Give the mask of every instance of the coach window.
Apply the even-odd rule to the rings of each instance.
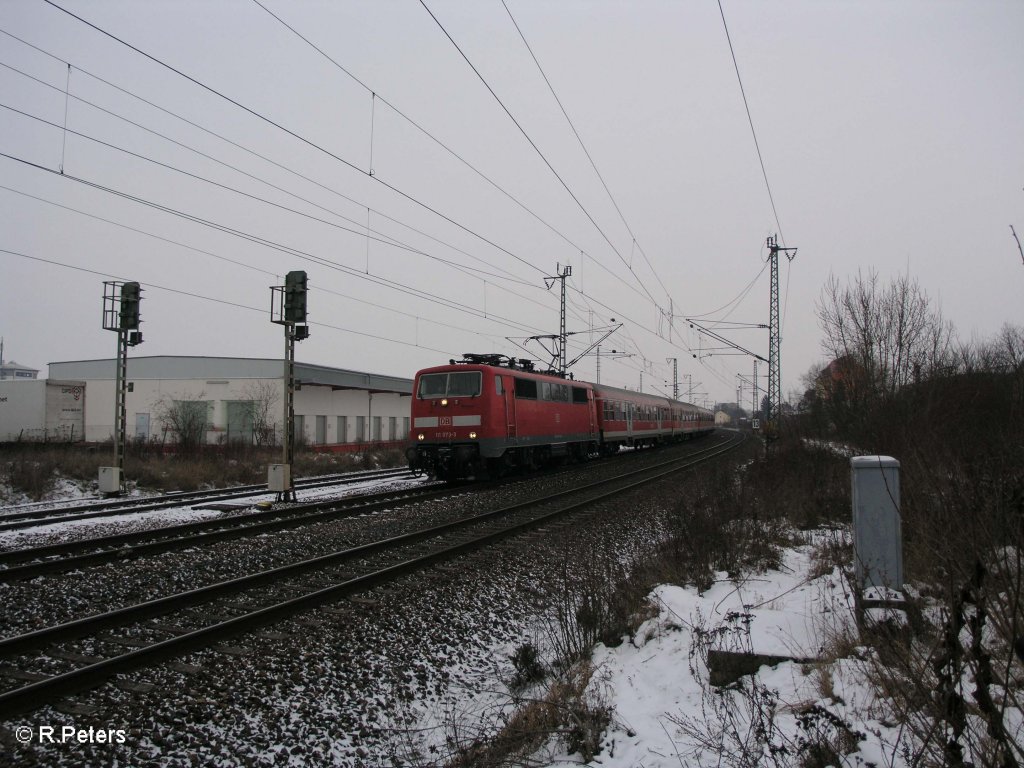
[[[548,382],[538,382],[538,399],[550,401],[551,399],[551,384]]]
[[[572,402],[575,404],[586,404],[588,401],[586,388],[581,387],[572,387]]]

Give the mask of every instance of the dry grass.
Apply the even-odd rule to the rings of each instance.
[[[581,663],[573,666],[565,676],[554,681],[542,696],[524,701],[506,720],[503,727],[493,736],[460,744],[450,741],[454,756],[445,764],[449,768],[498,768],[502,766],[518,766],[541,765],[544,761],[534,762],[531,758],[552,739],[562,742],[570,753],[579,754],[584,761],[590,761],[598,754],[602,735],[612,719],[612,707],[588,689],[594,670],[588,663]]]

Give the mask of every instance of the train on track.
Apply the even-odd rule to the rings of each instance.
[[[714,429],[714,415],[711,411],[669,398],[563,378],[555,373],[535,371],[531,361],[496,355],[465,354],[463,360],[419,371],[415,376],[411,412],[410,444],[406,453],[411,470],[446,480],[499,476],[514,468],[530,469],[567,459],[584,460],[595,455],[611,455],[624,446],[645,447],[706,434]]]

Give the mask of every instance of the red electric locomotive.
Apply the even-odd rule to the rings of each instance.
[[[644,446],[704,433],[714,428],[711,412],[666,398],[587,383],[535,371],[529,361],[500,356],[466,354],[464,361],[422,370],[415,377],[412,402],[411,443],[406,453],[411,468],[444,479],[498,475],[512,467],[534,467],[565,458],[586,459],[589,455],[614,453],[622,446]]]
[[[584,458],[597,448],[598,429],[591,385],[533,371],[522,365],[514,368],[509,364],[517,362],[495,355],[466,355],[464,362],[426,369],[417,373],[413,388],[411,445],[406,453],[411,467],[445,479],[480,475],[513,466],[533,467],[555,458],[569,456]]]

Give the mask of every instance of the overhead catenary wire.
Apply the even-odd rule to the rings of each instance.
[[[647,324],[642,324],[634,322],[636,321],[631,321],[634,323],[644,330],[650,332],[650,330],[647,326]],[[626,316],[626,313],[622,311],[618,311],[613,309],[609,310],[617,315]],[[64,12],[69,12],[64,10],[66,9],[61,8],[55,3],[50,2],[49,4],[55,7]],[[85,24],[89,24],[90,27],[94,27],[94,26],[88,23]],[[173,69],[173,68],[168,67],[168,69],[174,70]],[[471,231],[470,232],[475,234],[475,232],[473,232],[470,230],[467,231]],[[118,42],[122,42],[124,41],[118,40]],[[223,94],[217,93],[217,95],[221,95]],[[69,14],[74,16],[76,14]],[[104,32],[103,32],[103,34],[109,34]],[[158,63],[164,63],[159,61],[158,61]],[[272,125],[272,121],[267,121],[270,122]],[[343,159],[341,162],[345,162]],[[583,294],[583,296],[586,296],[586,294]],[[231,99],[228,98],[229,102]],[[316,147],[319,148],[324,148],[322,147]],[[207,90],[213,90],[211,89],[207,88],[209,89]],[[108,36],[113,37],[115,36],[110,36],[110,35]],[[131,46],[129,45],[129,47],[133,47]],[[148,54],[144,54],[142,55],[146,55]],[[533,268],[537,268],[536,266]],[[216,91],[212,91],[215,92],[216,94]],[[102,32],[101,29],[100,32]],[[341,160],[340,157],[339,160]],[[605,306],[607,306],[606,303]],[[81,18],[80,20],[82,20]],[[115,39],[117,39],[116,37]],[[187,77],[186,75],[185,77]],[[204,87],[206,87],[205,85]],[[243,109],[245,109],[244,107]],[[261,115],[260,117],[262,117]],[[287,130],[286,128],[285,130]],[[308,141],[307,143],[309,143]],[[311,145],[313,145],[312,143]],[[97,188],[99,188],[98,186]],[[599,261],[598,263],[600,263]],[[76,17],[77,19],[77,16]],[[645,288],[646,290],[646,287]],[[649,292],[648,293],[649,295]]]
[[[285,133],[300,142],[379,184],[405,199],[424,209],[497,249],[534,270],[543,274],[544,270],[472,229],[406,192],[383,180],[376,174],[372,175],[357,165],[276,121],[195,78],[59,5],[53,0],[42,1],[162,67],[235,106],[250,115]]]
[[[368,208],[364,203],[321,183],[245,146],[207,128],[88,71],[76,66],[76,70],[85,74],[110,87],[216,138],[345,200],[362,208]],[[355,221],[284,188],[247,172],[119,114],[76,95],[71,94],[71,98],[180,147],[267,185],[288,195],[356,224]],[[513,277],[512,273],[456,246],[375,209],[371,209],[383,218],[479,262],[484,263]],[[63,63],[67,63],[64,59],[0,28],[0,32],[43,54]],[[0,62],[0,66],[53,90],[59,90],[57,87],[4,62]],[[372,230],[375,234],[401,242],[377,230]]]
[[[147,282],[141,282],[144,287],[163,291],[266,315],[267,307],[256,307],[158,284]],[[361,336],[380,341],[418,348],[447,355],[454,354],[450,351],[425,346],[401,340],[322,322],[310,321],[308,324],[313,326]],[[10,255],[55,266],[111,279],[124,280],[123,276],[116,275],[75,265],[68,264],[7,249],[0,247],[0,252]]]
[[[168,141],[187,150],[195,152],[204,157],[241,173],[251,178],[253,178],[259,181],[263,181],[232,165],[224,163],[221,161],[197,150],[174,140],[150,129],[126,118],[103,108],[88,101],[80,98],[79,100],[104,112],[120,119],[124,120],[130,124]],[[168,165],[144,156],[138,153],[134,153],[112,144],[103,141],[79,132],[71,131],[72,135],[77,135],[81,137],[98,143],[106,146],[112,149],[125,152],[128,154],[143,160],[154,163],[161,166],[184,174],[201,181],[214,184],[223,188],[250,197],[254,197],[250,194],[240,190],[236,190],[209,180],[198,176],[198,175],[183,171],[173,166]],[[43,122],[55,128],[63,128],[49,121],[43,120],[37,116],[31,115],[20,110],[17,110],[6,105],[0,105],[0,106],[4,106],[12,111],[23,115],[26,117]],[[529,297],[524,296],[506,287],[505,292],[509,293],[530,302],[538,304],[538,306],[544,306]],[[27,75],[16,68],[3,64],[13,71],[26,76],[48,87],[53,88],[53,86],[29,75]],[[404,247],[407,250],[418,253],[422,253],[432,258],[436,258],[417,249],[409,247]],[[439,321],[433,320],[429,318],[423,318],[425,321],[444,326],[448,325]],[[502,320],[507,323],[514,322],[507,318],[503,318],[500,316],[494,316],[492,312],[491,318]],[[438,260],[448,264],[448,265],[458,269],[461,265],[456,265],[443,259],[438,259]],[[216,258],[224,258],[203,250],[202,249],[193,249],[215,257]],[[94,217],[100,220],[116,225],[119,223],[100,217]],[[391,237],[389,241],[381,240],[380,242],[393,245],[397,242]],[[278,204],[267,201],[260,198],[255,198],[272,205],[280,207]],[[497,278],[503,278],[503,276],[484,272],[484,274],[490,275]],[[292,209],[285,209],[300,215],[308,215],[301,212],[295,211]],[[241,266],[248,266],[232,260],[227,260]],[[298,199],[302,199],[304,202],[308,202],[313,205],[317,205],[311,201],[307,201],[303,198],[299,197]],[[466,330],[458,326],[446,326],[448,327],[457,328],[460,330]],[[41,200],[43,199],[24,193],[29,197],[33,197],[36,199]],[[361,231],[357,233],[361,236],[365,235],[365,231]],[[282,189],[275,185],[267,183],[271,186],[277,189]],[[398,312],[398,314],[404,314],[410,317],[415,317],[406,313]],[[139,232],[141,231],[130,227],[126,227],[126,228]],[[290,193],[286,190],[280,190],[294,196],[294,193]],[[353,233],[353,231],[343,227],[341,228]],[[496,335],[492,335],[492,338],[502,338]],[[321,206],[317,206],[332,213],[329,209],[325,209]],[[18,192],[20,191],[11,189],[12,192]],[[487,317],[486,312],[481,316]],[[533,285],[530,283],[524,283],[527,285]],[[446,306],[452,307],[448,303]],[[51,201],[42,201],[46,203]],[[522,281],[514,280],[516,282],[520,282]],[[18,158],[10,158],[14,160]],[[75,210],[69,208],[67,210]],[[323,222],[329,224],[331,222]],[[126,225],[118,225],[122,227]],[[343,296],[345,294],[337,294]],[[531,329],[535,331],[539,329]],[[83,212],[77,211],[80,213],[85,213]],[[66,206],[60,206],[66,208]],[[341,218],[347,218],[342,216]],[[316,219],[320,221],[324,220]],[[167,242],[173,242],[172,240]],[[399,247],[402,247],[400,243]],[[481,271],[480,269],[475,271]],[[485,333],[480,335],[486,335]],[[49,54],[47,52],[43,52]]]
[[[223,261],[274,278],[281,278],[280,274],[249,264],[242,262],[159,235],[91,213],[6,186],[0,184],[0,189],[56,207],[172,245]],[[404,317],[413,318],[435,325],[495,339],[505,338],[497,334],[489,334],[478,331],[471,331],[463,326],[455,325],[431,318],[402,311],[392,306],[378,304],[338,291],[321,286],[313,286],[312,290],[324,292],[341,298],[363,304]]]
[[[375,103],[379,101],[398,115],[503,195],[573,248],[589,259],[608,274],[639,295],[642,295],[636,287],[624,281],[606,265],[588,253],[561,231],[461,155],[365,82],[359,78],[320,47],[277,14],[270,10],[259,0],[252,1],[311,48],[368,92]]]
[[[741,77],[737,59],[722,4],[722,0],[717,0],[729,48],[743,101],[766,188],[780,239],[784,247],[786,242],[783,230],[777,210],[771,186],[768,177],[765,164],[758,140],[751,112]],[[785,293],[783,303],[783,320],[780,327],[785,328],[785,319],[788,308],[789,272],[788,266]]]
[[[71,96],[79,101],[116,118],[180,147],[212,161],[239,173],[247,177],[268,185],[272,188],[294,197],[329,213],[336,215],[345,220],[361,226],[359,223],[349,218],[330,210],[279,186],[251,174],[228,163],[226,163],[201,151],[175,140],[125,117],[102,107],[87,100],[75,96]],[[504,270],[509,276],[498,275],[471,267],[466,267],[432,255],[420,249],[407,245],[396,239],[377,230],[369,230],[383,238],[380,242],[393,245],[396,247],[434,259],[447,264],[456,269],[468,269],[473,270],[485,275],[500,279],[510,280],[524,285],[533,286],[534,284],[519,279],[512,276]],[[179,172],[185,173],[195,178],[221,187],[227,189],[226,185],[221,185],[193,174],[189,174],[175,167],[160,163],[137,153],[132,153],[120,147],[99,140],[81,133],[76,134],[82,137],[94,141],[120,151],[126,152],[144,160],[155,163]],[[452,248],[478,261],[490,265],[490,263],[476,257],[463,250],[435,238],[414,228],[411,228],[392,218],[385,215],[386,218],[442,244]],[[3,66],[49,88],[56,90],[56,87],[5,63],[0,62],[0,66]],[[546,308],[546,306],[531,298],[510,289],[505,288],[506,292],[524,300]],[[30,118],[48,123],[53,127],[58,128],[55,124],[24,112],[7,107],[9,109]],[[63,60],[20,39],[15,37],[20,41],[51,57],[63,62]],[[168,113],[202,130],[207,130],[200,126],[179,116],[168,112]],[[274,206],[283,207],[275,203],[266,200],[262,198],[254,198]],[[124,90],[98,77],[97,79],[122,91]],[[153,104],[138,96],[129,92],[125,92],[129,95],[139,98],[146,103]],[[212,134],[237,146],[241,146],[216,134]],[[252,197],[250,194],[239,190],[232,190],[241,194]],[[365,230],[361,229],[357,232],[361,237],[365,235]],[[342,227],[343,230],[355,233],[355,231]],[[304,216],[308,215],[301,212],[291,211]],[[338,226],[328,222],[322,222],[334,226]],[[10,35],[11,34],[0,30],[0,32]],[[257,154],[257,156],[263,158],[263,156]],[[95,77],[91,72],[90,76]],[[347,196],[341,195],[350,200]],[[319,222],[324,220],[317,219]]]
[[[633,247],[639,250],[655,278],[668,298],[670,298],[669,292],[641,246],[640,246],[634,233],[584,142],[547,75],[505,0],[501,0],[502,4],[557,104],[612,204],[619,216],[631,239]],[[632,273],[632,255],[627,266]]]
[[[721,0],[717,0],[728,44],[747,117],[768,195],[780,238],[785,246],[785,240],[778,214],[760,146],[758,141],[753,119],[740,73],[738,63]]]
[[[150,207],[274,250],[339,271],[411,296],[478,317],[483,318],[483,314],[458,302],[425,291],[374,275],[367,275],[357,270],[330,261],[322,257],[294,248],[191,214],[70,174],[64,174],[33,162],[0,151],[0,156],[58,177]],[[540,329],[519,324],[515,321],[491,313],[486,319],[498,321],[512,328],[535,331]]]
[[[454,269],[468,274],[470,271],[496,279],[503,279],[529,286],[533,285],[526,281],[504,276],[477,268],[458,264],[405,244],[390,237],[372,237],[362,229],[356,230],[272,201],[171,165],[72,129],[65,129],[65,134],[71,134],[165,169],[221,189],[340,230],[362,238],[366,237],[381,243],[443,263]],[[0,107],[58,129],[61,127],[52,122],[0,102]],[[358,222],[317,205],[313,202],[303,200],[311,204],[358,226]],[[252,178],[249,174],[225,163],[224,165]],[[271,184],[274,189],[281,189]]]
[[[48,4],[107,37],[215,95],[227,101],[235,106],[310,146],[337,160],[343,164],[361,173],[367,173],[352,163],[292,131],[269,118],[196,79],[70,11],[50,0],[43,0]],[[514,254],[471,230],[389,184],[374,176],[377,182],[418,204],[430,211],[519,260],[529,264]],[[80,182],[101,189],[107,189],[83,179],[74,179]],[[7,155],[11,159],[25,162],[18,158]],[[146,204],[162,207],[147,201]],[[123,194],[113,190],[107,190],[117,194]],[[220,228],[210,223],[206,223],[215,228]],[[185,215],[197,221],[202,220]],[[306,258],[314,258],[307,254]],[[540,269],[531,264],[534,269]],[[280,245],[283,250],[288,250]]]
[[[658,306],[658,303],[642,280],[630,269],[629,265],[614,244],[533,140],[476,67],[433,12],[424,0],[418,0],[477,77],[496,101],[572,199],[634,277],[651,302]]]
[[[580,135],[548,77],[505,0],[502,0],[502,4],[539,71],[553,97],[571,129],[604,189],[632,240],[633,247],[640,251],[656,279],[664,291],[668,300],[672,300],[671,295],[651,263],[644,249],[640,246],[632,229],[625,218],[620,207],[609,189],[592,156],[586,147]],[[735,302],[739,302],[746,294],[757,278],[756,277]],[[670,317],[670,327],[674,326],[675,318]],[[630,335],[631,339],[639,350],[639,346],[634,338]],[[633,272],[631,257],[628,269]],[[712,371],[713,375],[725,381]],[[693,352],[688,346],[688,351]],[[627,335],[630,333],[627,328]]]

